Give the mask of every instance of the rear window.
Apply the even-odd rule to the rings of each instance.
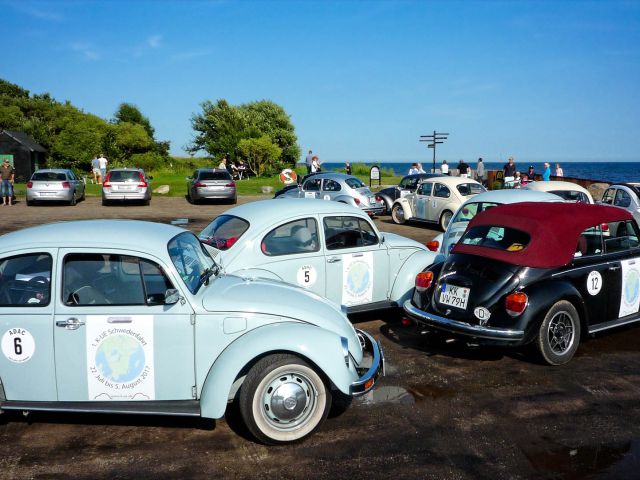
[[[140,173],[137,171],[111,171],[109,179],[112,182],[136,182],[140,181]]]
[[[345,180],[346,184],[353,189],[361,188],[366,186],[361,180],[355,177],[350,177]]]
[[[220,215],[199,234],[199,240],[220,250],[226,250],[232,247],[246,231],[249,227],[249,223],[245,219],[230,215]]]
[[[497,226],[477,226],[468,230],[460,240],[460,244],[465,245],[480,246],[505,251],[517,252],[526,248],[530,241],[530,237],[527,233],[514,229]]]
[[[475,183],[464,183],[466,184],[461,184],[456,187],[460,194],[464,196],[476,195],[485,191],[483,187],[479,184]]]
[[[462,222],[468,222],[475,217],[478,213],[487,210],[498,205],[497,203],[489,202],[475,202],[464,205],[461,209],[460,208],[457,212],[455,216],[451,221],[451,223]]]
[[[589,203],[588,196],[584,193],[579,191],[571,190],[558,190],[554,191],[550,191],[550,193],[557,195],[564,199],[564,200],[579,203]]]
[[[231,175],[227,172],[219,171],[221,172],[201,172],[199,178],[199,180],[203,181],[212,180],[230,180],[232,179]]]
[[[65,173],[51,172],[35,172],[32,177],[32,181],[63,181],[67,180]]]

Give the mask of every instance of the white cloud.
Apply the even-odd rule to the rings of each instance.
[[[96,51],[92,44],[84,42],[76,42],[69,45],[71,50],[78,53],[82,55],[85,59],[94,61],[99,59],[100,55]]]
[[[23,3],[11,3],[11,7],[20,12],[29,16],[42,20],[56,22],[60,22],[64,20],[64,16],[57,12],[40,8],[32,4],[30,5]]]

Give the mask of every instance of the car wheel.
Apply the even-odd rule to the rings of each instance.
[[[26,199],[26,205],[29,206],[33,206],[35,202],[32,200]]]
[[[76,193],[74,191],[71,198],[70,202],[69,200],[69,205],[71,206],[75,206],[77,203]]]
[[[108,206],[109,204],[108,200],[107,200],[104,198],[102,198],[102,205],[104,206]]]
[[[452,216],[452,212],[447,210],[442,213],[442,214],[440,218],[440,226],[443,231],[446,231],[448,225],[451,220]]]
[[[312,367],[296,356],[285,354],[274,354],[266,357],[257,362],[248,373],[240,390],[239,404],[241,415],[249,431],[259,440],[267,444],[279,444],[297,441],[311,434],[327,417],[331,404],[331,394],[324,381]]]
[[[550,308],[541,324],[537,339],[537,347],[544,361],[550,365],[560,365],[568,363],[574,355],[579,345],[581,330],[580,319],[577,311],[571,303],[563,300],[556,303]]]
[[[401,204],[395,204],[392,209],[391,214],[393,221],[397,224],[404,224],[406,221],[404,210]]]
[[[231,201],[230,203],[233,204],[237,204],[237,197],[234,197]]]

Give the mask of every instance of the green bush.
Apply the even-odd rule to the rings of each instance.
[[[127,163],[130,165],[124,165],[143,169],[147,172],[153,170],[157,170],[165,166],[168,160],[160,154],[152,151],[152,152],[139,153],[131,155],[130,159]]]

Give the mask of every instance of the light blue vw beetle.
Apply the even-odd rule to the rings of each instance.
[[[311,292],[281,282],[223,274],[193,233],[170,225],[133,221],[95,220],[44,225],[0,236],[0,410],[37,410],[199,416],[218,419],[224,415],[228,402],[235,398],[248,429],[262,442],[273,444],[300,440],[313,432],[327,416],[334,396],[352,397],[369,391],[383,372],[384,362],[379,345],[369,334],[354,329],[343,312],[332,303]]]
[[[374,224],[362,210],[348,205],[320,200],[283,199],[253,202],[232,208],[217,218],[200,233],[199,237],[226,272],[235,272],[244,276],[270,278],[297,285],[325,297],[339,305],[345,305],[350,313],[401,306],[410,296],[414,286],[415,275],[431,264],[437,255],[427,250],[426,246],[415,241],[395,234],[379,232]]]

